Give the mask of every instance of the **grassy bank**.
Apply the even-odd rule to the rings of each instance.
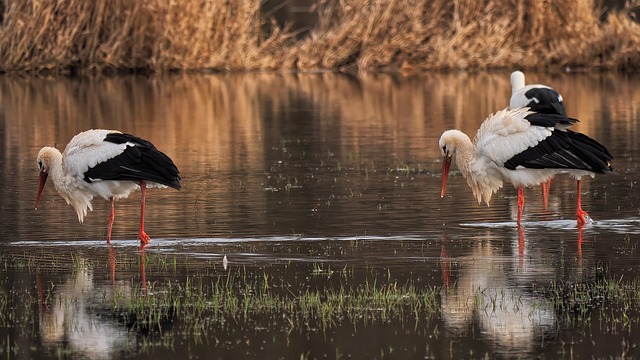
[[[394,0],[372,2],[360,0],[325,0],[318,3],[319,23],[307,36],[295,37],[291,31],[277,26],[261,12],[259,0],[204,1],[170,2],[158,0],[91,1],[71,0],[53,2],[41,0],[19,0],[5,3],[0,30],[0,72],[21,72],[49,70],[58,72],[115,69],[155,71],[182,70],[308,70],[413,71],[437,69],[455,69],[571,67],[618,69],[640,69],[640,25],[632,21],[627,11],[612,14],[603,22],[599,18],[604,9],[594,6],[593,0],[549,1],[436,0],[432,1]]]

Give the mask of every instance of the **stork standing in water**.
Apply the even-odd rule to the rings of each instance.
[[[578,190],[577,195],[576,214],[578,223],[586,223],[589,215],[581,209],[580,178],[585,175],[593,176],[597,173],[612,171],[609,161],[613,158],[605,147],[587,136],[567,129],[578,120],[554,114],[534,113],[525,108],[510,110],[506,109],[489,116],[480,126],[473,143],[467,135],[458,130],[446,130],[438,141],[443,159],[441,197],[445,195],[447,180],[453,157],[479,203],[483,201],[489,206],[492,195],[507,182],[518,188],[518,224],[520,224],[524,205],[524,187],[537,185],[549,180],[554,175],[561,172],[569,173],[576,177]]]
[[[143,244],[149,243],[150,238],[144,230],[144,216],[146,189],[171,187],[177,190],[181,189],[179,171],[171,159],[159,150],[151,143],[138,137],[112,130],[87,130],[74,136],[65,149],[64,154],[54,147],[43,147],[36,158],[40,174],[40,179],[36,202],[36,210],[47,179],[50,175],[56,189],[66,202],[75,208],[80,224],[89,210],[93,210],[91,202],[94,197],[98,196],[111,201],[111,212],[108,225],[107,241],[109,245],[115,214],[115,200],[128,197],[130,193],[139,188],[142,193],[140,223],[138,237]]]
[[[523,72],[519,71],[513,71],[510,77],[512,89],[512,94],[510,100],[510,109],[528,107],[531,111],[539,113],[556,114],[567,117],[565,106],[561,94],[554,89],[548,86],[540,84],[535,84],[525,85],[525,76]],[[548,181],[541,184],[542,188],[545,207],[547,206],[551,182],[551,178]]]

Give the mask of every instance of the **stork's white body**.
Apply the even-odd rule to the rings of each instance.
[[[83,222],[88,210],[93,210],[91,202],[93,198],[97,196],[108,200],[126,198],[134,191],[140,188],[138,183],[127,181],[92,179],[91,183],[84,180],[84,174],[92,167],[116,157],[121,154],[129,147],[136,145],[132,143],[117,144],[103,141],[109,133],[120,133],[112,130],[103,130],[99,129],[82,132],[74,136],[68,144],[62,154],[54,148],[48,148],[51,155],[52,163],[50,174],[55,188],[66,201],[76,209],[79,222]],[[166,187],[166,186],[151,182],[147,182],[147,187]]]
[[[442,135],[440,142],[441,147],[447,143],[456,143],[454,155],[459,168],[479,203],[483,201],[489,206],[492,195],[503,186],[504,182],[512,184],[515,188],[534,186],[546,181],[559,171],[554,169],[534,169],[520,168],[516,170],[508,170],[504,164],[514,156],[535,145],[550,135],[555,129],[551,127],[532,126],[524,117],[532,113],[526,109],[509,110],[505,109],[489,116],[482,124],[472,143],[467,135],[457,130],[449,130]]]
[[[611,170],[609,162],[612,158],[607,149],[596,141],[584,135],[567,129],[578,120],[558,114],[536,113],[526,108],[501,110],[489,116],[479,128],[473,141],[465,134],[458,130],[447,130],[441,136],[439,143],[443,159],[441,196],[444,196],[450,167],[453,157],[479,204],[483,201],[489,206],[492,195],[506,183],[510,183],[518,189],[518,223],[520,223],[524,204],[523,188],[544,183],[556,174],[567,172],[578,179],[577,217],[580,224],[586,222],[587,214],[581,209],[580,194],[580,177],[586,175],[594,176],[595,172],[604,173]]]
[[[79,222],[82,223],[89,210],[93,210],[91,202],[96,195],[112,202],[112,211],[107,238],[109,242],[114,215],[114,200],[128,197],[133,191],[142,188],[144,205],[144,189],[149,188],[170,186],[180,190],[178,170],[170,159],[158,150],[148,141],[118,131],[97,129],[82,132],[73,137],[62,153],[54,147],[45,147],[40,150],[37,162],[41,172],[40,185],[36,202],[36,209],[47,177],[51,177],[57,191],[76,211]],[[140,236],[148,239],[143,228],[143,217],[144,213],[142,209]]]

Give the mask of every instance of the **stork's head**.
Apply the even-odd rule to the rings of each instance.
[[[43,147],[39,152],[37,158],[37,165],[40,172],[48,173],[51,166],[53,153],[59,150],[52,147]]]
[[[61,158],[60,152],[56,148],[50,147],[43,147],[39,152],[37,158],[37,165],[40,172],[40,176],[39,185],[35,207],[37,211],[39,201],[41,196],[47,179],[55,159]]]
[[[444,197],[446,190],[447,181],[453,156],[462,139],[467,137],[465,134],[458,130],[446,130],[442,135],[439,141],[439,145],[440,151],[443,157],[442,172],[442,176],[441,197]]]

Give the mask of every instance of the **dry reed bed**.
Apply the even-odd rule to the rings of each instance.
[[[602,9],[594,7],[592,0],[560,1],[464,0],[391,0],[374,2],[359,0],[322,0],[317,5],[319,22],[306,38],[296,39],[290,31],[269,22],[261,12],[259,0],[199,1],[128,0],[118,1],[98,0],[94,1],[70,0],[52,2],[41,0],[6,1],[0,33],[0,71],[13,72],[48,70],[59,71],[95,69],[140,69],[154,71],[179,70],[270,70],[285,69],[314,70],[409,71],[439,69],[454,69],[571,67],[640,69],[640,25],[630,20],[626,13],[612,14],[604,23],[598,19]]]
[[[297,67],[305,69],[353,66],[366,70],[381,69],[404,70],[449,69],[454,68],[465,69],[515,67],[530,68],[548,66],[566,66],[612,68],[640,68],[640,26],[630,20],[626,13],[612,14],[605,23],[598,20],[602,9],[595,8],[592,0],[558,1],[536,1],[450,0],[418,1],[391,0],[370,5],[358,0],[344,0],[333,2],[325,2],[320,14],[320,24],[312,36],[303,41],[297,53]]]
[[[118,1],[98,0],[94,1],[74,0],[57,1],[35,0],[23,0],[5,3],[4,22],[0,27],[0,69],[7,71],[26,71],[48,69],[62,70],[73,69],[145,69],[156,71],[175,69],[187,70],[196,69],[265,69],[274,68],[271,57],[283,48],[283,43],[290,35],[282,34],[276,27],[268,37],[262,37],[259,1],[198,1],[128,0]]]

